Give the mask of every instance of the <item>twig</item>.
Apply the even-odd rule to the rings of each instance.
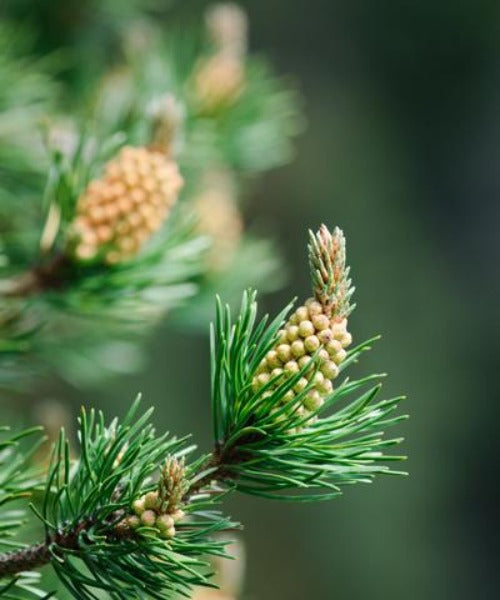
[[[68,269],[71,265],[66,255],[60,253],[53,256],[47,263],[36,266],[30,270],[20,275],[4,281],[0,283],[0,295],[6,297],[27,297],[41,292],[48,289],[57,289],[62,287],[66,280]]]

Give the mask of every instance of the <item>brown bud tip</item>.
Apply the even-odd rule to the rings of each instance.
[[[186,470],[184,458],[179,459],[173,455],[167,458],[162,469],[158,485],[159,503],[161,513],[167,513],[171,514],[177,510],[182,504],[183,498],[189,487],[189,482],[186,476]]]
[[[185,111],[183,106],[179,100],[172,94],[168,93],[153,100],[149,106],[148,111],[152,121],[153,134],[152,137],[152,147],[171,155],[176,153],[180,142],[180,134],[185,117]]]
[[[123,519],[117,523],[115,527],[116,531],[119,535],[126,535],[130,529],[130,524],[129,526],[128,517],[127,519]]]

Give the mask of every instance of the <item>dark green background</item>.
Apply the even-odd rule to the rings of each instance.
[[[292,295],[306,296],[308,284],[305,257],[306,229],[322,222],[340,225],[346,232],[358,307],[350,321],[357,341],[380,332],[384,338],[363,361],[358,372],[387,371],[386,394],[407,393],[411,419],[397,430],[405,435],[410,479],[378,479],[373,485],[350,488],[342,499],[327,504],[295,506],[242,497],[233,498],[228,505],[233,516],[244,523],[248,554],[247,597],[263,600],[340,599],[344,600],[497,598],[498,592],[498,489],[497,376],[498,352],[498,263],[500,103],[500,3],[481,1],[401,1],[375,0],[329,1],[254,0],[245,4],[251,17],[251,49],[268,55],[280,72],[289,73],[300,83],[309,126],[297,144],[297,157],[291,165],[265,177],[249,204],[248,219],[277,237],[290,264],[290,282],[284,291],[265,299],[266,309],[275,310]],[[142,390],[148,402],[158,406],[157,424],[179,433],[190,432],[207,448],[210,443],[207,339],[163,328],[149,346],[148,369],[138,376],[111,382],[106,389],[84,394],[54,386],[45,393],[70,399],[74,408],[84,400],[122,413],[135,391]],[[105,30],[92,20],[91,2],[18,2],[5,4],[39,25],[41,49],[63,44],[82,50],[81,38],[92,40],[96,51],[109,40]],[[195,14],[205,2],[178,2],[183,12]]]

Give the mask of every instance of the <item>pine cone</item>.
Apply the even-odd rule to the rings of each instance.
[[[296,384],[294,389],[287,394],[285,401],[293,401],[296,395],[304,390],[314,379],[314,386],[307,394],[303,401],[301,412],[304,416],[320,407],[325,399],[333,390],[332,380],[338,376],[340,364],[346,356],[346,348],[352,341],[351,336],[347,331],[347,319],[337,322],[326,315],[320,303],[312,298],[296,310],[279,334],[278,343],[274,349],[269,351],[253,381],[253,387],[256,392],[277,375],[293,376],[312,360],[315,353],[319,351],[317,360],[319,369],[316,373],[312,368]]]
[[[351,309],[349,302],[352,291],[348,277],[349,270],[345,264],[345,241],[342,232],[337,228],[332,234],[323,226],[315,236],[311,234],[311,242],[309,246],[309,256],[315,297],[309,299],[295,311],[279,334],[278,344],[267,353],[253,379],[253,388],[256,392],[274,378],[278,377],[276,387],[282,382],[282,377],[289,377],[296,374],[309,363],[313,366],[313,357],[317,354],[317,369],[310,368],[284,397],[282,402],[293,402],[297,394],[310,387],[298,410],[304,418],[322,406],[326,397],[333,392],[332,380],[339,375],[339,366],[346,357],[346,348],[352,343],[352,336],[347,330],[347,317]]]
[[[159,536],[166,539],[173,538],[176,532],[175,524],[184,518],[185,514],[182,508],[182,500],[189,486],[188,482],[185,477],[185,468],[183,460],[179,460],[174,457],[168,457],[162,471],[157,490],[145,494],[133,502],[132,507],[133,513],[118,523],[120,529],[126,528],[135,529],[141,525],[156,529]]]
[[[80,260],[92,260],[99,257],[109,264],[116,263],[132,258],[155,231],[159,229],[176,200],[183,183],[176,163],[161,153],[144,147],[129,147],[122,149],[116,158],[107,163],[104,176],[91,182],[79,200],[77,206],[77,216],[73,224],[71,236],[74,245],[74,256]]]

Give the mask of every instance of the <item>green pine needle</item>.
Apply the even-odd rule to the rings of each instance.
[[[276,341],[291,306],[286,307],[269,325],[265,316],[259,323],[256,319],[257,309],[255,292],[245,292],[240,312],[233,324],[229,310],[218,299],[216,323],[212,333],[212,407],[219,459],[228,478],[241,491],[256,495],[302,501],[340,496],[342,486],[358,482],[370,482],[377,474],[404,474],[390,468],[385,462],[399,460],[405,457],[384,454],[385,449],[401,442],[400,438],[384,439],[384,430],[405,418],[394,414],[402,397],[381,401],[379,376],[370,376],[356,381],[344,380],[313,415],[319,417],[316,422],[310,424],[310,416],[302,417],[295,411],[309,390],[310,385],[291,402],[282,403],[283,397],[307,371],[308,365],[285,381],[275,378],[257,392],[253,391],[251,384],[259,363]],[[344,367],[358,360],[359,356],[370,347],[368,341],[349,352]]]

